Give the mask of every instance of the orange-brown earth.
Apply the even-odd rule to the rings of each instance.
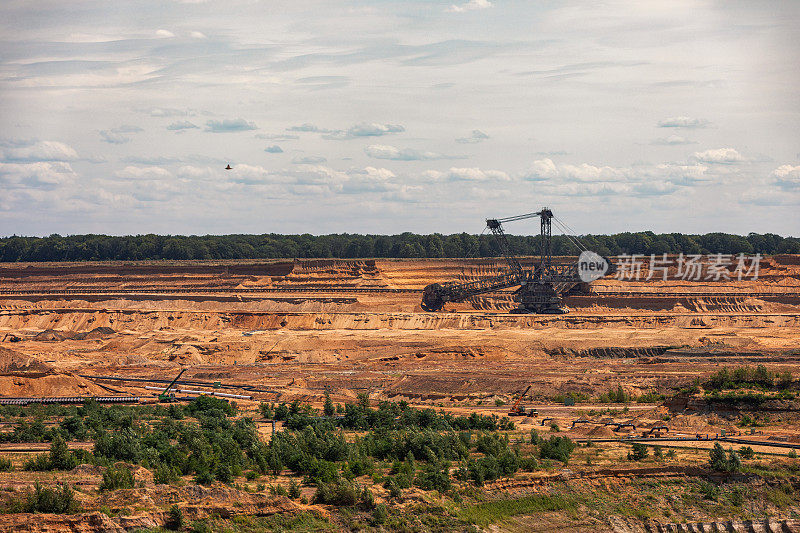
[[[473,279],[498,273],[502,265],[494,260],[353,260],[19,264],[0,264],[0,345],[52,366],[50,374],[33,377],[4,373],[14,386],[3,390],[5,395],[55,395],[99,392],[78,375],[121,375],[164,378],[190,365],[184,379],[208,379],[265,386],[277,392],[254,394],[265,399],[318,398],[326,388],[343,399],[365,390],[377,398],[402,396],[420,401],[454,401],[507,399],[531,382],[533,396],[542,399],[572,391],[593,396],[619,384],[634,394],[653,389],[662,391],[726,364],[760,361],[777,370],[792,370],[797,363],[800,334],[800,266],[795,256],[777,256],[763,260],[758,281],[630,281],[608,278],[592,283],[592,293],[565,297],[570,313],[562,316],[509,314],[511,292],[483,296],[462,304],[449,304],[442,313],[425,313],[419,308],[420,290],[430,282]],[[405,289],[410,292],[346,292],[353,288]],[[116,389],[152,395],[123,383],[103,382]],[[286,288],[310,289],[315,292],[285,292]]]
[[[448,305],[442,313],[424,313],[419,306],[421,289],[429,283],[497,275],[503,264],[493,260],[362,260],[98,263],[62,264],[0,264],[0,396],[90,396],[131,393],[153,400],[156,393],[139,383],[87,377],[104,376],[168,379],[187,367],[183,380],[222,382],[224,391],[252,395],[255,402],[240,402],[251,410],[257,401],[320,401],[327,389],[336,402],[354,401],[358,393],[367,391],[372,399],[406,399],[413,403],[439,406],[460,413],[478,412],[504,414],[516,394],[531,383],[531,397],[524,403],[538,410],[538,417],[517,417],[518,428],[546,430],[555,422],[560,433],[579,438],[606,439],[645,433],[665,425],[669,435],[756,433],[744,437],[782,444],[800,442],[800,418],[794,402],[767,402],[758,414],[765,426],[747,431],[736,425],[743,413],[680,398],[661,404],[600,405],[597,396],[619,386],[633,396],[653,391],[668,394],[725,366],[764,364],[772,371],[798,373],[800,328],[800,256],[777,256],[763,260],[759,280],[690,282],[676,278],[674,267],[667,281],[599,280],[587,291],[564,298],[570,314],[541,316],[510,314],[512,291],[478,297],[468,302]],[[72,527],[64,517],[39,517],[40,530],[112,531],[146,525],[169,502],[180,501],[201,516],[242,506],[243,493],[180,494],[164,487],[124,493],[149,511],[140,523],[107,522],[103,514],[76,516]],[[693,476],[689,471],[608,471],[629,449],[612,442],[595,478],[577,482],[611,486],[644,476]],[[498,483],[496,489],[516,496],[563,479],[563,472],[553,479],[520,477]],[[243,505],[279,513],[297,506],[284,499],[251,497]],[[563,406],[563,394],[580,393],[593,401]],[[0,530],[13,530],[29,518],[19,514],[0,524]],[[705,453],[706,442],[690,444],[681,454]],[[510,529],[525,530],[548,525],[522,521]],[[98,484],[98,472],[69,473]],[[358,288],[401,289],[406,292],[355,292]],[[634,427],[613,428],[605,422],[627,423]],[[775,448],[754,446],[756,452],[776,452]],[[266,424],[260,429],[266,438],[272,430]],[[585,530],[593,530],[599,522],[587,522]],[[109,499],[108,507],[123,505]]]

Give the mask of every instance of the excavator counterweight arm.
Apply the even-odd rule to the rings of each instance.
[[[559,313],[567,312],[560,304],[562,294],[582,283],[577,263],[564,265],[552,264],[551,241],[551,223],[554,215],[550,209],[544,208],[538,212],[498,219],[487,219],[486,223],[496,239],[501,252],[509,267],[509,272],[500,275],[464,283],[455,282],[430,284],[424,288],[421,305],[423,310],[431,312],[441,310],[447,302],[462,302],[472,297],[513,287],[520,286],[515,296],[521,307],[511,312]],[[533,270],[525,270],[512,252],[501,223],[527,219],[535,217],[541,218],[539,262]],[[616,271],[614,264],[604,258],[609,266],[606,276],[612,274]]]

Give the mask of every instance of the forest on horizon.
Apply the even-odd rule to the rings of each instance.
[[[194,236],[148,235],[124,236],[86,235],[35,237],[0,237],[0,262],[41,262],[115,260],[134,260],[322,258],[436,258],[495,257],[500,255],[500,248],[492,234],[475,235],[466,233],[448,235],[403,233],[396,235],[335,234],[314,236],[309,234],[295,235],[268,234],[254,235],[243,234]],[[751,233],[746,236],[718,233],[695,235],[677,233],[657,234],[649,231],[608,235],[583,235],[577,237],[585,248],[607,256],[626,254],[741,254],[800,254],[800,238]],[[538,255],[540,236],[507,235],[513,255]],[[552,238],[552,254],[557,255],[573,255],[580,252],[572,242],[573,237],[555,234]]]

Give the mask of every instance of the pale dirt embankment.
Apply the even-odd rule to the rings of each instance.
[[[677,383],[727,362],[762,359],[772,366],[794,365],[790,351],[797,349],[800,332],[800,267],[792,256],[763,260],[759,281],[626,281],[606,278],[591,285],[599,294],[571,295],[564,300],[571,312],[561,316],[510,315],[511,291],[450,305],[441,313],[423,313],[419,307],[421,289],[430,282],[466,281],[499,274],[504,264],[496,260],[363,260],[146,262],[0,265],[0,345],[49,363],[56,372],[158,376],[173,374],[181,366],[241,383],[260,383],[276,387],[280,395],[318,397],[326,386],[350,398],[357,390],[370,390],[376,396],[392,394],[446,399],[448,395],[509,395],[532,382],[542,397],[570,390],[593,394],[619,384],[640,390]],[[53,377],[16,377],[15,393],[58,390]],[[375,289],[405,292],[347,292],[347,289]],[[89,390],[64,383],[63,391]],[[86,334],[103,327],[106,334]],[[34,378],[42,387],[27,385]],[[700,350],[687,355],[679,349]],[[307,292],[279,292],[286,288]],[[619,357],[597,356],[615,352]]]

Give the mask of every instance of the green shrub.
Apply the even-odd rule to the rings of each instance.
[[[328,483],[319,483],[313,500],[318,503],[341,506],[352,506],[357,503],[360,493],[358,484],[340,478],[339,480]]]
[[[373,509],[375,506],[375,500],[374,495],[372,491],[368,486],[364,486],[361,492],[359,499],[360,502],[363,507],[369,510]]]
[[[184,527],[185,523],[185,520],[183,512],[177,504],[173,504],[170,508],[168,513],[167,528],[174,530],[178,530]]]
[[[286,488],[279,484],[271,484],[269,487],[270,494],[274,495],[283,496],[288,496],[288,492],[287,492]]]
[[[326,389],[323,411],[324,415],[330,417],[335,414],[335,408],[329,393]]]
[[[643,460],[647,457],[649,453],[648,448],[645,444],[641,443],[633,443],[631,451],[628,454],[628,460],[639,461]]]
[[[373,511],[372,517],[372,521],[373,525],[379,526],[385,523],[388,517],[388,510],[385,504],[382,503],[377,505]]]
[[[275,411],[271,405],[265,402],[261,402],[259,405],[259,410],[262,417],[268,419],[272,419]]]
[[[23,512],[34,513],[74,514],[80,510],[80,505],[75,498],[73,490],[67,485],[62,485],[58,488],[44,488],[36,481],[33,491],[28,491],[23,506]]]
[[[288,491],[288,497],[292,499],[298,499],[301,495],[300,485],[295,481],[297,480],[291,479]]]
[[[214,477],[219,481],[226,484],[230,484],[234,477],[232,469],[230,465],[225,463],[219,463],[214,471]]]
[[[731,505],[737,507],[741,507],[744,502],[744,497],[743,490],[739,487],[734,487],[728,495],[727,495]]]
[[[213,413],[218,410],[223,412],[226,417],[234,416],[237,410],[235,404],[226,400],[207,395],[201,395],[190,402],[185,408],[186,412],[194,416],[200,413]]]
[[[390,498],[396,499],[400,499],[402,496],[402,492],[401,488],[397,482],[396,478],[393,476],[388,476],[384,482],[384,487],[389,493]]]
[[[48,454],[37,454],[32,457],[30,457],[25,461],[23,465],[23,469],[27,471],[46,471],[51,470],[51,465]]]
[[[100,491],[112,491],[118,489],[128,489],[134,487],[134,477],[130,469],[124,465],[117,466],[111,466],[107,468],[103,474],[103,480],[99,488]]]
[[[198,470],[194,478],[194,483],[201,485],[210,485],[214,480],[214,476],[207,467],[203,469]]]
[[[741,461],[738,455],[730,449],[727,455],[720,443],[716,443],[710,453],[710,465],[712,469],[722,472],[738,472],[741,468]]]
[[[49,459],[52,470],[71,470],[77,466],[77,460],[75,455],[70,452],[64,440],[63,440],[60,435],[55,438],[51,444],[49,455]]]
[[[538,469],[538,461],[533,457],[519,458],[519,470],[526,472],[532,472]]]
[[[661,394],[656,391],[650,391],[644,394],[643,394],[636,398],[636,403],[657,403],[662,402],[666,399],[665,395]]]
[[[790,373],[786,372],[779,374],[770,371],[763,365],[759,365],[755,368],[749,367],[739,367],[732,370],[726,367],[710,376],[704,386],[708,390],[718,390],[742,388],[759,388],[765,390],[775,388],[787,388],[792,382],[792,377]]]
[[[280,403],[275,409],[274,414],[274,418],[279,421],[286,420],[289,414],[289,407],[284,403]]]
[[[703,495],[704,499],[716,501],[719,496],[720,492],[720,488],[713,484],[705,481],[701,481],[698,485],[699,492]]]
[[[10,472],[12,469],[12,461],[9,459],[2,457],[0,457],[0,472]]]
[[[450,463],[446,461],[438,463],[425,465],[417,475],[414,483],[421,488],[425,490],[436,490],[443,493],[449,491],[451,487],[449,472]]]
[[[616,389],[611,389],[605,393],[600,395],[598,399],[599,403],[628,403],[632,400],[631,395],[625,392],[620,384]]]
[[[568,464],[569,458],[575,447],[575,445],[573,441],[567,437],[551,436],[549,440],[543,441],[540,446],[540,459],[553,459]]]
[[[660,445],[655,445],[653,452],[654,458],[659,459],[659,460],[663,458],[663,449]]]
[[[748,446],[744,446],[740,448],[738,452],[741,457],[745,459],[751,459],[754,457],[755,453],[752,447]]]
[[[56,435],[50,446],[50,450],[48,454],[39,454],[25,461],[23,468],[26,470],[40,471],[57,470],[70,470],[76,467],[78,463],[76,456],[69,450],[66,444],[60,435]]]
[[[189,529],[189,533],[213,533],[211,526],[207,522],[203,521],[195,521],[190,524]]]
[[[153,475],[155,484],[175,484],[180,478],[179,472],[177,472],[175,468],[166,464],[158,464],[156,467]]]

